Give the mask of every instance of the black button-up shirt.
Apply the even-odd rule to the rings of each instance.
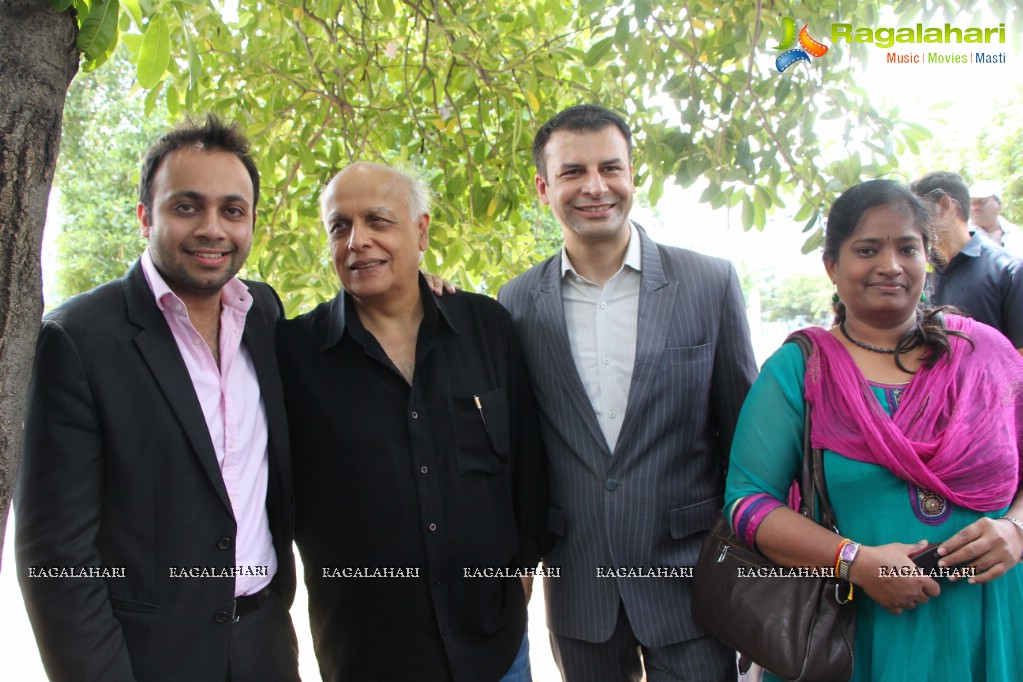
[[[929,278],[933,292],[931,299],[934,305],[954,305],[967,315],[1000,331],[1017,348],[1023,347],[1023,263],[993,243],[978,231],[944,269],[938,269],[936,278],[933,273]]]
[[[521,643],[526,619],[524,594],[518,577],[466,577],[488,570],[536,567],[546,535],[547,469],[529,377],[508,314],[493,299],[462,292],[437,298],[420,283],[425,315],[418,332],[415,372],[410,386],[359,319],[351,298],[344,293],[282,326],[278,342],[292,442],[296,507],[296,538],[303,560],[316,653],[324,680],[498,680],[509,668]]]

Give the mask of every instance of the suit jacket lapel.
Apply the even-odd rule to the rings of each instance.
[[[610,457],[611,453],[594,413],[592,405],[579,376],[569,342],[561,292],[561,255],[548,261],[540,283],[532,292],[538,320],[551,354],[552,364],[559,378],[567,399],[577,412],[580,420],[606,456]]]
[[[656,243],[641,229],[637,229],[641,242],[641,279],[637,334],[637,347],[626,412],[616,448],[616,452],[628,443],[631,433],[642,418],[642,407],[650,388],[651,382],[657,375],[661,362],[670,320],[674,310],[679,283],[667,281]]]
[[[276,359],[276,351],[273,343],[275,322],[270,313],[262,304],[257,291],[250,287],[255,302],[247,314],[243,334],[243,341],[252,359],[267,417],[268,435],[269,468],[272,474],[269,480],[277,482],[277,488],[285,494],[285,501],[290,495],[291,486],[290,469],[287,462],[288,446],[283,394]],[[268,494],[268,503],[275,497]]]
[[[230,510],[231,505],[202,410],[200,406],[186,366],[165,319],[159,309],[145,279],[140,262],[136,263],[122,281],[127,304],[128,320],[141,329],[135,338],[135,342],[161,390],[171,407],[202,466],[225,506]]]

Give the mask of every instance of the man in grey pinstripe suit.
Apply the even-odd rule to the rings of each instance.
[[[633,194],[631,132],[621,117],[601,107],[582,105],[561,112],[539,131],[533,144],[537,190],[563,226],[563,251],[506,284],[498,297],[511,313],[525,351],[542,415],[551,478],[549,528],[558,538],[544,563],[561,568],[559,576],[544,579],[548,621],[555,657],[566,682],[638,681],[645,670],[648,680],[736,680],[734,653],[698,629],[690,619],[690,567],[695,563],[704,535],[721,512],[724,475],[736,418],[756,373],[737,275],[728,262],[656,244],[629,217]]]

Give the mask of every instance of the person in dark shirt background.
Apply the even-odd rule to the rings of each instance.
[[[929,299],[933,305],[953,305],[967,315],[996,329],[1006,336],[1015,348],[1023,354],[1023,263],[989,240],[981,231],[970,234],[968,223],[970,212],[970,192],[961,176],[952,172],[939,171],[929,173],[915,180],[909,188],[932,209],[936,238],[934,248],[941,261],[928,276]]]
[[[314,645],[323,680],[464,681],[530,680],[525,613],[533,570],[540,560],[546,531],[547,469],[533,393],[508,313],[494,300],[465,291],[436,298],[418,271],[419,262],[428,245],[429,190],[410,174],[365,161],[348,167],[332,178],[320,200],[332,258],[343,288],[335,298],[282,325],[278,345],[294,459],[297,542],[304,562]]]

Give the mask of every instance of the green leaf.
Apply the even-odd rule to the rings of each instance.
[[[712,201],[723,193],[719,184],[711,183],[702,193],[699,199],[699,203],[707,203]]]
[[[792,219],[796,222],[807,220],[810,216],[814,214],[815,205],[810,202],[804,202]],[[817,219],[814,216],[814,221]]]
[[[745,166],[749,160],[750,146],[748,139],[744,139],[740,140],[736,148],[735,162],[737,166]]]
[[[186,99],[190,100],[199,91],[200,78],[202,74],[202,61],[193,41],[186,39],[189,71],[189,82],[186,94]]]
[[[583,58],[583,64],[587,67],[592,67],[598,64],[605,56],[609,51],[613,45],[614,37],[612,36],[603,39],[592,45]]]
[[[753,226],[755,213],[754,203],[749,197],[744,195],[742,201],[741,221],[744,230],[748,230]]]
[[[663,180],[655,182],[652,182],[649,189],[647,198],[651,206],[656,205],[664,193],[664,185]]]
[[[55,11],[59,12],[63,12],[69,9],[73,4],[74,0],[49,0],[49,4]]]
[[[820,211],[819,209],[814,212],[812,216],[803,227],[802,232],[807,232],[814,228],[817,224],[819,220],[820,216]]]
[[[145,99],[144,110],[146,116],[151,116],[155,110],[161,88],[159,87],[155,87],[149,91]]]
[[[631,36],[631,21],[628,16],[623,14],[617,23],[614,38],[615,44],[620,48],[626,47]]]
[[[753,225],[759,230],[763,230],[766,223],[766,209],[764,205],[758,201],[754,201],[754,218]]]
[[[118,44],[120,34],[119,23],[115,27],[114,36],[104,51],[91,60],[84,60],[82,68],[83,72],[89,73],[95,70],[107,62],[112,55]]]
[[[765,209],[769,208],[773,204],[770,194],[762,187],[758,185],[754,187],[754,194],[757,204]]]
[[[116,42],[118,24],[119,8],[119,0],[94,0],[90,11],[80,28],[77,41],[77,47],[84,55],[87,60],[96,60],[108,53],[112,43]]]
[[[140,50],[137,64],[139,85],[148,90],[152,88],[159,83],[165,73],[170,60],[170,48],[169,29],[166,21],[162,17],[158,16],[151,20],[144,35]]]
[[[635,15],[640,25],[644,24],[651,14],[651,7],[650,0],[636,0],[634,5],[635,7]]]
[[[138,34],[129,33],[121,35],[119,42],[120,45],[124,45],[130,54],[135,55],[137,62],[137,56],[141,48],[143,36]]]
[[[143,13],[138,1],[139,0],[122,0],[124,6],[132,18],[137,28],[141,30],[143,19]]]
[[[166,95],[166,101],[168,112],[172,118],[178,118],[180,111],[180,101],[178,89],[175,83],[172,82],[168,84]]]
[[[824,234],[822,230],[819,229],[808,237],[801,249],[801,254],[806,255],[820,248],[824,242]]]
[[[394,19],[395,13],[395,6],[393,0],[377,0],[377,5],[380,11],[382,21],[388,22]]]

